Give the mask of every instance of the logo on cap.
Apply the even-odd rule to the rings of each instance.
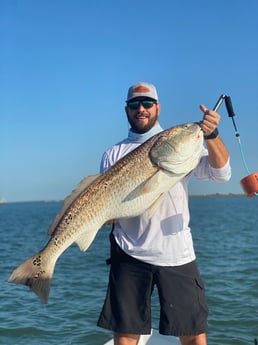
[[[150,92],[150,89],[148,87],[141,85],[138,86],[134,88],[133,87],[133,92]]]

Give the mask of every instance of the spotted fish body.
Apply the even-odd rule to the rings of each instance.
[[[86,250],[91,244],[102,225],[111,219],[125,218],[137,216],[148,210],[150,218],[158,206],[161,196],[195,168],[199,162],[203,147],[203,134],[198,123],[189,123],[173,127],[157,134],[118,161],[106,173],[85,178],[77,188],[67,197],[61,210],[49,230],[51,237],[49,241],[41,251],[26,261],[13,271],[8,281],[12,283],[28,285],[39,297],[46,304],[49,297],[51,282],[56,262],[60,256],[72,243],[76,242],[82,251]]]

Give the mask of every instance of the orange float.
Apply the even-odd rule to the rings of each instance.
[[[258,172],[251,174],[240,180],[240,183],[245,193],[248,197],[251,197],[257,195],[258,191]]]

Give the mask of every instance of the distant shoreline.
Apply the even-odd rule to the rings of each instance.
[[[246,197],[246,195],[244,194],[236,194],[230,193],[228,194],[217,193],[213,194],[191,194],[190,193],[189,198],[207,198],[220,197],[224,198],[227,197]]]
[[[238,194],[230,193],[226,194],[218,193],[214,193],[212,194],[190,194],[189,197],[190,199],[195,198],[223,198],[242,197],[248,197],[244,194]],[[0,205],[2,204],[21,203],[59,203],[65,201],[63,200],[39,200],[21,201],[13,201],[9,202],[5,200],[1,200],[0,198]]]

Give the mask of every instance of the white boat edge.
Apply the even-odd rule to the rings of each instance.
[[[151,334],[147,335],[141,335],[138,345],[169,345],[167,344],[174,345],[180,345],[180,343],[177,337],[171,336],[167,336],[159,334],[158,330],[152,329]],[[113,339],[112,339],[107,342],[103,345],[114,345],[114,343]]]

